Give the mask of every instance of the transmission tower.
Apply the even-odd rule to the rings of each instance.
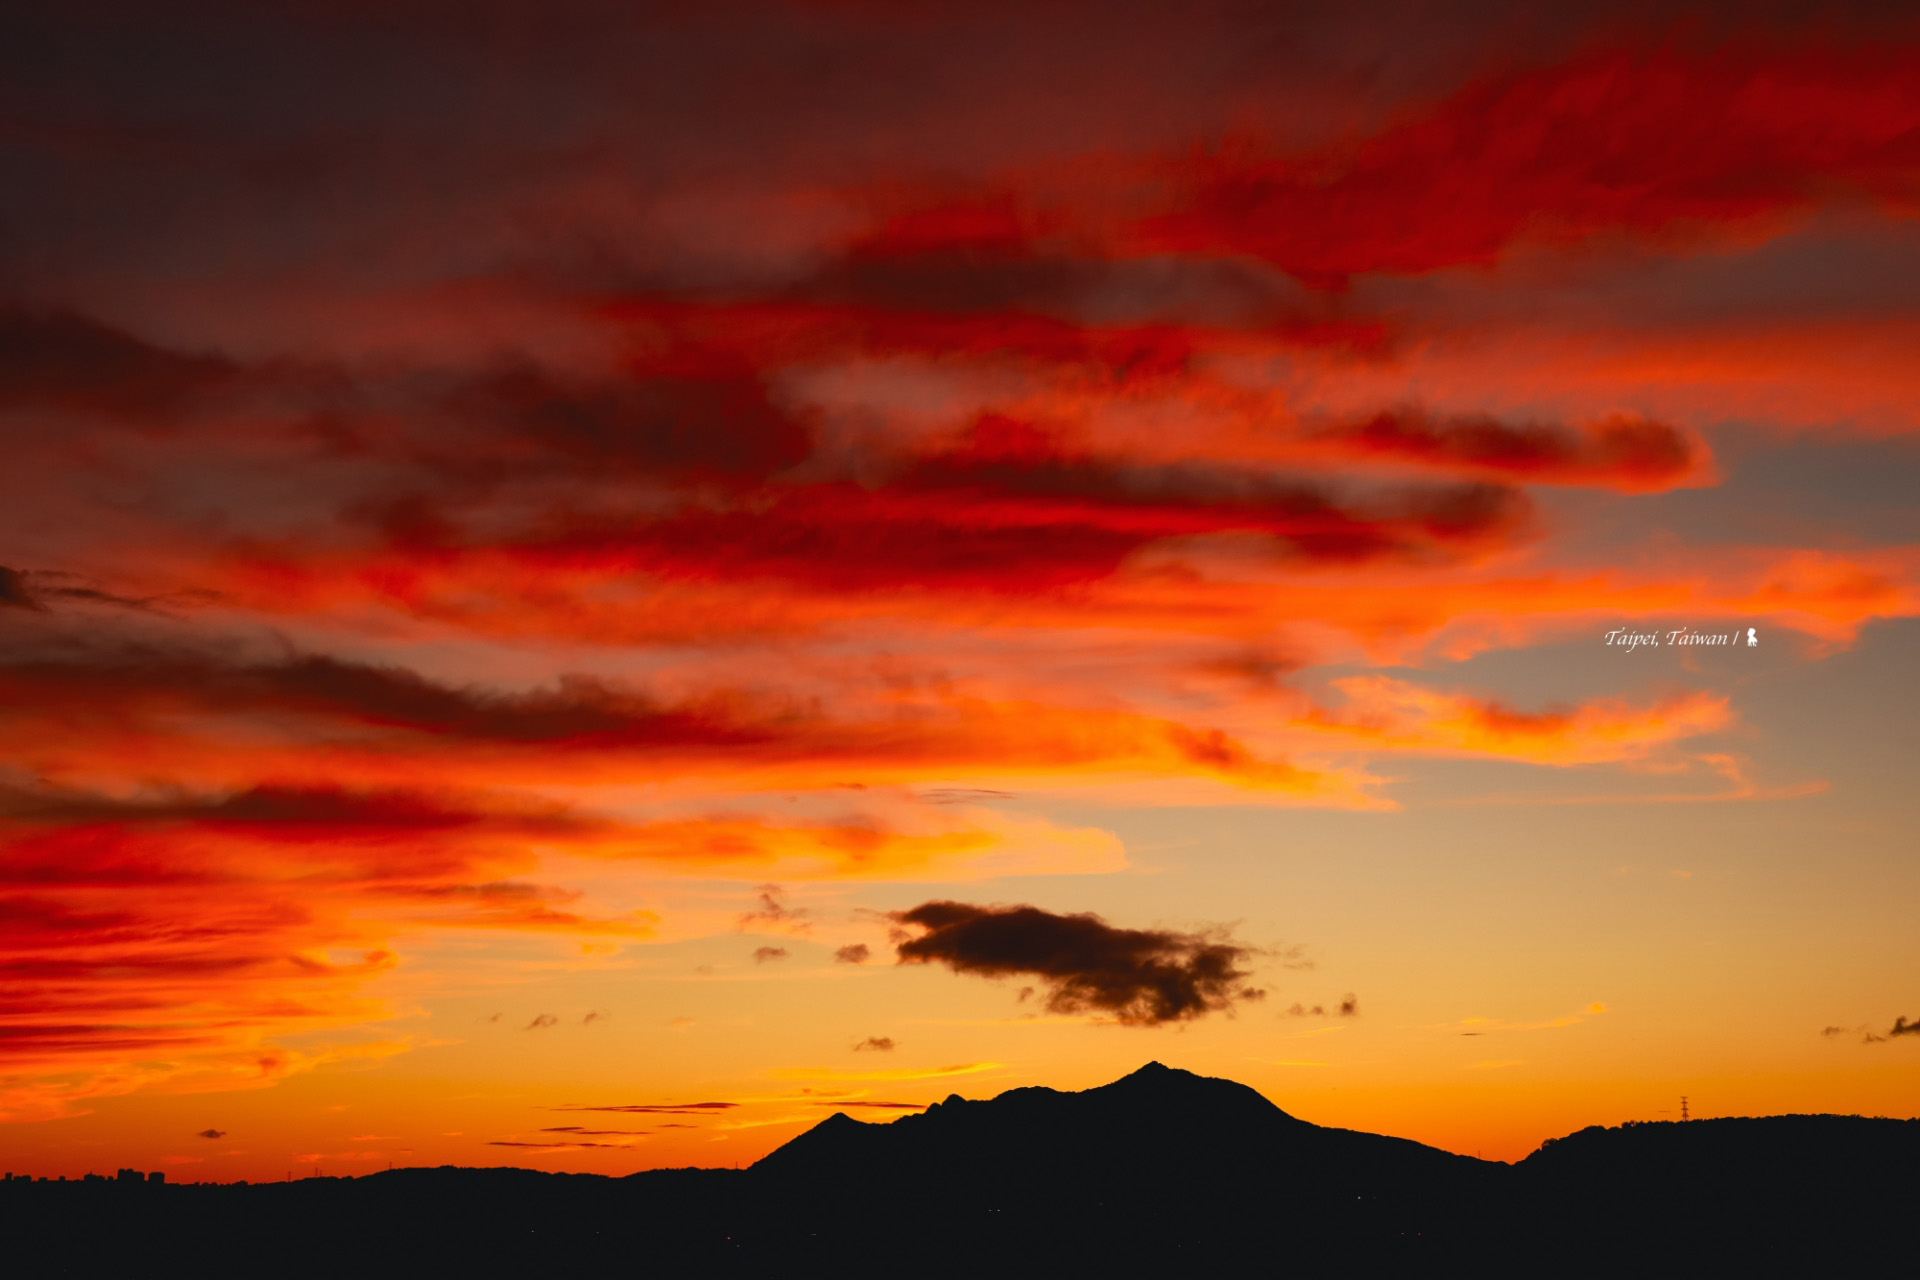
[[[1688,1108],[1688,1099],[1686,1095],[1682,1095],[1681,1100],[1680,1120],[1684,1122],[1690,1119]]]

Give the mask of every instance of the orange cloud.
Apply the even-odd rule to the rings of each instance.
[[[318,772],[336,780],[375,784],[445,781],[469,785],[577,784],[694,778],[740,787],[833,786],[853,777],[872,784],[974,776],[1185,775],[1216,779],[1235,786],[1339,803],[1352,797],[1346,779],[1262,757],[1226,733],[1147,715],[941,694],[908,694],[837,716],[801,701],[722,691],[668,703],[608,682],[571,677],[545,689],[515,694],[435,682],[402,668],[296,654],[250,660],[216,652],[106,647],[66,651],[56,658],[0,663],[0,747],[45,778],[151,776],[164,758],[166,774],[180,781],[244,786],[262,775],[297,776]]]
[[[1316,712],[1305,721],[1315,728],[1352,737],[1387,750],[1427,754],[1488,756],[1556,766],[1637,760],[1674,741],[1727,728],[1733,720],[1728,698],[1695,693],[1673,695],[1646,707],[1634,707],[1618,700],[1600,700],[1557,711],[1525,712],[1470,695],[1442,693],[1388,677],[1362,675],[1333,681],[1347,702],[1336,712]]]
[[[916,834],[865,823],[787,825],[744,818],[628,823],[499,796],[259,787],[233,796],[112,799],[76,793],[14,793],[0,824],[0,969],[10,995],[0,1003],[0,1052],[7,1065],[0,1113],[18,1116],[57,1112],[99,1094],[154,1087],[228,1087],[236,1080],[266,1083],[329,1058],[275,1044],[289,1034],[368,1023],[393,1015],[371,984],[400,964],[408,938],[430,928],[525,933],[631,942],[653,937],[657,920],[649,913],[595,914],[578,893],[525,878],[553,855],[636,861],[662,871],[760,878],[767,874],[898,878],[1105,871],[1125,865],[1117,840],[1101,831],[1062,831],[1041,822],[942,812],[945,828]]]
[[[775,1079],[792,1080],[819,1080],[835,1082],[901,1082],[944,1078],[998,1071],[1003,1064],[995,1062],[975,1062],[925,1068],[904,1068],[860,1070],[820,1067],[793,1067],[776,1069],[770,1073]]]
[[[643,860],[663,869],[683,869],[704,876],[724,874],[783,879],[960,880],[1011,874],[1077,874],[1116,871],[1127,865],[1123,847],[1111,833],[1093,829],[1064,830],[1048,823],[973,810],[948,829],[915,833],[868,822],[795,824],[740,817],[638,823],[614,830],[578,850],[586,857]]]

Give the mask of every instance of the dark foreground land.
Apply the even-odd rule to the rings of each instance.
[[[988,1101],[950,1100],[888,1124],[864,1124],[837,1114],[745,1170],[658,1170],[620,1178],[489,1169],[421,1169],[250,1186],[171,1186],[134,1182],[0,1183],[0,1223],[9,1273],[20,1276],[173,1273],[288,1275],[554,1275],[588,1267],[616,1275],[1372,1275],[1831,1274],[1861,1265],[1914,1275],[1920,1186],[1920,1122],[1814,1115],[1646,1124],[1576,1132],[1513,1166],[1458,1156],[1400,1139],[1316,1126],[1289,1116],[1250,1088],[1152,1064],[1112,1084],[1080,1093],[1020,1088]]]

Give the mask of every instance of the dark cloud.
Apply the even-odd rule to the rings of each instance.
[[[897,1046],[891,1037],[870,1036],[852,1047],[857,1051],[870,1050],[883,1051],[891,1051]]]
[[[552,1142],[499,1141],[490,1141],[488,1145],[516,1148],[556,1150],[565,1150],[579,1148],[600,1148],[625,1149],[629,1144],[612,1144],[586,1141]]]
[[[1273,959],[1283,967],[1292,970],[1313,970],[1317,963],[1308,953],[1304,946],[1296,944],[1275,948],[1271,953]]]
[[[457,449],[429,458],[443,476],[448,468],[482,472],[485,479],[516,472],[522,479],[529,464],[537,470],[664,473],[692,478],[758,479],[803,460],[812,446],[807,427],[774,407],[752,368],[714,369],[705,376],[642,375],[621,381],[568,382],[535,366],[523,364],[474,377],[452,391],[439,408],[458,429]]]
[[[756,963],[764,963],[783,959],[787,957],[789,953],[785,948],[770,946],[762,946],[755,949],[751,956]]]
[[[928,804],[981,804],[1013,798],[1014,793],[994,789],[945,787],[927,789],[920,792],[920,798]]]
[[[1329,1016],[1329,1009],[1323,1004],[1306,1005],[1300,1002],[1296,1002],[1284,1011],[1284,1016],[1299,1017],[1322,1017]],[[1358,1016],[1358,1006],[1357,997],[1350,992],[1334,1006],[1331,1016],[1346,1017]],[[1461,1034],[1480,1034],[1475,1031]]]
[[[547,1133],[564,1133],[587,1137],[624,1136],[643,1136],[651,1131],[625,1131],[588,1129],[580,1126],[559,1126],[555,1127],[544,1127],[538,1132]]]
[[[1705,459],[1705,447],[1696,438],[1672,425],[1629,415],[1600,420],[1578,430],[1550,424],[1509,423],[1485,416],[1435,418],[1416,409],[1402,408],[1323,429],[1318,435],[1358,454],[1467,469],[1549,483],[1606,484],[1629,489],[1663,488],[1696,472]]]
[[[147,613],[170,616],[167,605],[207,604],[219,598],[214,592],[188,591],[140,597],[119,594],[94,585],[80,575],[59,571],[22,571],[0,566],[0,607],[11,606],[46,612],[54,601],[92,605],[104,605]]]
[[[806,932],[810,927],[808,909],[788,907],[782,900],[782,887],[774,884],[759,885],[758,898],[760,905],[757,909],[743,914],[739,918],[737,927],[743,930],[766,926],[788,929],[798,932]]]
[[[819,1107],[840,1109],[855,1108],[894,1110],[924,1110],[928,1104],[885,1101],[856,1101],[840,1100],[838,1101],[817,1101],[809,1104]]]
[[[778,580],[823,593],[857,593],[908,586],[957,593],[1022,594],[1110,578],[1136,553],[1183,538],[1236,536],[1256,540],[1276,562],[1351,566],[1372,563],[1441,563],[1531,538],[1533,503],[1514,487],[1491,483],[1413,485],[1362,494],[1327,483],[1223,466],[1148,467],[1081,458],[986,458],[962,455],[924,459],[878,485],[835,481],[781,487],[737,504],[693,506],[655,517],[563,511],[521,535],[490,536],[486,542],[527,565],[620,564],[671,580]],[[420,550],[432,560],[484,547],[456,540]]]
[[[99,823],[125,827],[189,823],[204,830],[232,832],[291,841],[352,834],[424,835],[432,832],[489,828],[532,835],[562,836],[590,825],[557,811],[520,813],[492,810],[475,798],[421,791],[266,784],[223,795],[199,795],[185,792],[133,801],[83,792],[47,790],[29,791],[0,789],[0,815],[42,823]]]
[[[34,610],[45,608],[28,589],[24,576],[20,572],[0,565],[0,607],[10,607]]]
[[[1909,1021],[1905,1016],[1898,1016],[1892,1026],[1883,1034],[1876,1033],[1864,1025],[1849,1027],[1830,1025],[1822,1028],[1821,1035],[1827,1038],[1858,1032],[1864,1045],[1886,1043],[1892,1039],[1911,1035],[1920,1037],[1920,1021]]]
[[[87,411],[135,419],[148,426],[177,415],[196,399],[235,382],[239,370],[220,356],[183,354],[154,346],[120,330],[72,313],[0,308],[0,409],[19,407]]]
[[[994,977],[1032,975],[1047,986],[1047,1009],[1061,1013],[1101,1012],[1129,1025],[1153,1025],[1190,1019],[1229,1008],[1235,1000],[1248,998],[1246,961],[1256,949],[1230,941],[1222,931],[1188,933],[1116,928],[1092,913],[1061,915],[1030,906],[986,906],[935,900],[893,915],[896,922],[923,932],[898,944],[899,963],[943,963],[956,972]]]
[[[837,963],[858,964],[865,963],[870,957],[870,947],[862,942],[839,947],[834,953],[834,958]]]
[[[1337,1009],[1338,1015],[1342,1017],[1351,1017],[1359,1015],[1357,997],[1353,993],[1349,993],[1341,999]]]
[[[584,678],[564,678],[551,688],[519,695],[438,683],[403,668],[305,654],[255,662],[220,653],[131,645],[70,645],[57,659],[37,660],[24,654],[0,667],[0,690],[19,703],[37,686],[45,700],[67,701],[89,689],[90,700],[124,705],[163,701],[217,712],[298,715],[455,738],[525,744],[575,741],[605,746],[619,740],[631,746],[665,725],[655,719],[665,710],[634,693]]]
[[[65,632],[15,646],[0,662],[0,721],[101,744],[105,735],[179,734],[183,725],[214,718],[330,731],[328,746],[381,754],[427,746],[462,747],[500,759],[502,750],[540,750],[533,763],[545,765],[554,750],[657,756],[687,768],[736,765],[753,760],[861,763],[902,760],[1073,765],[1099,759],[1110,749],[1162,759],[1168,747],[1202,771],[1307,779],[1313,776],[1255,757],[1244,745],[1218,731],[1138,716],[1127,734],[1074,732],[1072,717],[1113,713],[1064,712],[1058,721],[1023,717],[1018,734],[992,721],[998,712],[977,702],[933,696],[927,715],[836,718],[816,702],[723,688],[664,702],[624,685],[581,676],[563,676],[545,688],[517,691],[433,680],[404,667],[299,653],[270,657],[246,655],[235,646],[154,644],[118,633]],[[812,927],[804,909],[785,907],[776,886],[763,886],[760,909],[742,914],[741,928],[762,924],[800,934]]]
[[[535,1016],[532,1020],[523,1030],[544,1029],[557,1025],[559,1020],[555,1015],[543,1013]]]
[[[607,1020],[611,1016],[607,1013],[595,1010],[585,1014],[582,1020],[582,1025],[590,1025],[596,1022]]]
[[[218,1130],[217,1128],[210,1128],[197,1132],[194,1136],[210,1140],[217,1140],[228,1136],[227,1131]]]

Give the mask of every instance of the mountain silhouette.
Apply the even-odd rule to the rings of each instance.
[[[1151,1064],[1111,1084],[1077,1093],[1023,1087],[982,1102],[952,1096],[923,1113],[873,1125],[838,1114],[762,1159],[751,1172],[778,1187],[784,1214],[767,1225],[841,1243],[857,1234],[885,1234],[905,1244],[942,1218],[971,1223],[967,1255],[1011,1252],[1062,1265],[1108,1250],[1131,1262],[1221,1260],[1240,1251],[1251,1223],[1297,1223],[1311,1237],[1295,1241],[1292,1252],[1319,1257],[1335,1239],[1366,1238],[1388,1255],[1415,1257],[1443,1248],[1511,1170],[1401,1139],[1321,1127],[1298,1120],[1246,1085]]]
[[[0,1220],[14,1274],[83,1275],[172,1264],[292,1275],[377,1274],[535,1275],[583,1267],[662,1276],[838,1275],[883,1269],[919,1276],[1347,1275],[1402,1274],[1552,1275],[1792,1273],[1910,1266],[1908,1215],[1920,1186],[1920,1122],[1814,1115],[1624,1125],[1554,1139],[1516,1166],[1460,1156],[1403,1139],[1316,1125],[1293,1117],[1248,1086],[1151,1063],[1113,1083],[1078,1092],[1022,1087],[985,1101],[952,1096],[922,1112],[871,1124],[837,1112],[745,1170],[656,1170],[621,1178],[449,1167],[267,1184],[171,1186],[137,1180],[0,1183]]]

